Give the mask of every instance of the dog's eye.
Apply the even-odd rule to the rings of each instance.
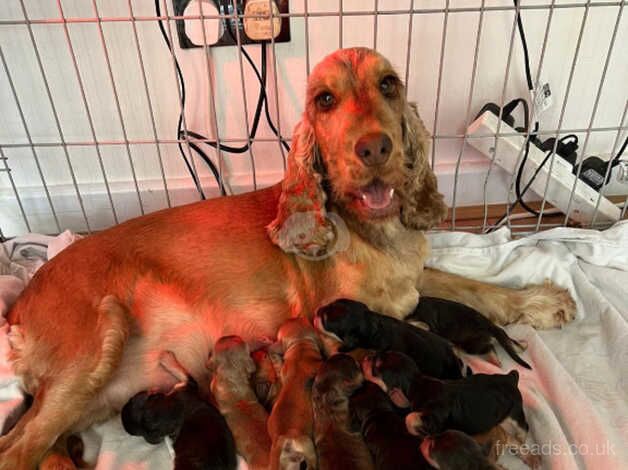
[[[335,99],[333,95],[329,92],[323,92],[316,96],[315,100],[317,105],[319,109],[324,110],[328,110],[333,107],[335,103]]]
[[[388,97],[392,97],[396,96],[397,92],[397,86],[398,80],[395,76],[389,75],[381,79],[379,86],[381,92],[384,96]]]

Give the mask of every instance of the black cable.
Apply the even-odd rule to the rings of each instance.
[[[611,161],[613,162],[617,161],[618,162],[623,154],[628,144],[628,137],[626,137],[620,149],[616,155]]]
[[[527,84],[530,92],[534,89],[530,68],[530,62],[528,48],[524,30],[520,13],[520,10],[516,11],[517,19],[517,25],[519,34],[521,39],[525,62],[524,61]],[[515,7],[519,6],[518,0],[513,0]]]

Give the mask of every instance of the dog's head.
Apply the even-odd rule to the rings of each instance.
[[[432,467],[442,470],[454,469],[459,470],[493,470],[499,468],[494,464],[490,462],[487,456],[490,451],[490,446],[481,446],[473,439],[469,436],[459,431],[449,430],[437,435],[427,437],[420,443],[420,450],[426,460]]]
[[[408,228],[420,230],[427,229],[440,222],[446,213],[446,207],[437,189],[436,179],[427,161],[429,136],[414,106],[406,100],[404,86],[388,60],[373,50],[362,48],[341,49],[330,55],[315,67],[308,81],[306,105],[302,120],[296,127],[276,218],[268,227],[271,239],[285,251],[313,254],[327,250],[337,237],[327,214],[327,208],[333,206],[344,216],[363,224],[381,224],[397,217]]]
[[[364,378],[361,370],[357,362],[351,356],[344,354],[335,354],[326,361],[320,368],[316,376],[313,387],[313,400],[316,407],[322,407],[326,408],[328,412],[335,416],[340,416],[348,411],[348,397],[363,384]]]
[[[129,434],[143,437],[150,445],[159,443],[167,436],[175,436],[181,428],[184,416],[184,404],[176,394],[141,392],[136,395],[127,402],[121,412],[122,425]]]
[[[342,344],[338,350],[342,352],[350,351],[358,347],[365,347],[369,345],[364,343],[375,333],[374,317],[366,305],[360,302],[347,299],[339,299],[317,310],[314,319],[314,325],[321,334],[331,337]]]
[[[228,394],[241,389],[241,387],[248,387],[251,376],[255,373],[256,369],[255,363],[251,357],[248,345],[238,336],[233,335],[221,337],[215,344],[213,351],[207,365],[208,368],[213,375],[211,387],[214,394]]]

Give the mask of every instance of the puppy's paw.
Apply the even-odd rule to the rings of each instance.
[[[77,470],[77,468],[74,464],[70,457],[55,453],[48,453],[44,459],[41,463],[39,467],[40,470]]]
[[[576,305],[568,290],[559,287],[555,285],[547,279],[544,284],[531,286],[524,288],[520,293],[519,318],[518,322],[528,324],[537,329],[546,329],[560,327],[570,322],[575,318],[576,310]]]
[[[425,436],[426,433],[424,432],[423,427],[422,412],[413,412],[406,415],[405,419],[406,427],[409,433],[416,436]]]
[[[300,470],[305,467],[308,470],[315,470],[317,462],[315,448],[311,439],[306,436],[291,438],[287,438],[283,441],[279,461],[279,468],[283,470]]]

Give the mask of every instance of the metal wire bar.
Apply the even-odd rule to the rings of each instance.
[[[212,69],[210,62],[210,55],[211,55],[206,36],[205,25],[205,19],[203,13],[203,2],[199,2],[199,9],[201,16],[201,27],[203,39],[203,47],[205,54],[205,62],[210,99],[209,100],[211,113],[213,117],[212,128],[216,141],[216,145],[215,149],[217,153],[218,161],[218,171],[219,179],[218,184],[221,190],[224,191],[226,185],[223,176],[224,159],[221,147],[218,123],[218,116],[215,101],[216,94],[214,87],[215,86],[213,78]],[[229,185],[229,193],[232,192]],[[236,22],[237,20],[237,9],[236,11]]]
[[[31,145],[32,143],[32,138],[16,90],[12,76],[8,67],[2,47],[0,45],[0,58],[4,68],[20,117],[27,139]],[[61,232],[61,228],[57,214],[40,164],[39,158],[34,146],[32,145],[30,147],[39,175],[43,187],[58,231]]]
[[[272,6],[272,0],[269,0],[269,9],[270,13],[269,17],[271,36],[272,62],[275,97],[275,101],[277,124],[277,142],[282,158],[283,169],[286,170],[286,165],[287,159],[281,142],[282,138],[280,113],[279,96],[278,81],[277,66],[276,62],[277,58],[276,50],[276,46],[274,38],[274,26],[273,21],[276,16],[273,11]]]
[[[14,148],[35,146],[36,147],[75,146],[91,146],[95,145],[106,146],[124,145],[128,142],[131,145],[153,144],[157,143],[161,144],[194,143],[200,143],[215,142],[208,138],[202,139],[190,137],[187,139],[159,139],[156,141],[152,139],[129,139],[128,141],[120,140],[71,141],[61,142],[35,142],[31,144],[27,142],[19,143],[0,143],[0,146],[7,148]],[[628,125],[613,126],[594,128],[589,129],[585,128],[570,128],[560,129],[561,133],[583,133],[588,131],[593,132],[611,132],[628,130]],[[522,134],[518,132],[509,132],[507,133],[497,133],[467,135],[467,139],[473,139],[516,136],[521,136]],[[464,134],[455,134],[453,135],[438,135],[431,137],[434,139],[460,139],[464,137]],[[247,138],[225,138],[220,141],[226,143],[247,143]],[[272,137],[257,137],[250,140],[253,142],[276,142],[276,138]],[[552,135],[560,130],[540,130],[536,134],[540,136],[547,135]],[[287,137],[283,139],[291,142],[291,138]]]
[[[378,25],[378,0],[373,0],[375,1],[374,6],[374,30],[373,45],[373,49],[377,51],[377,45]]]
[[[515,10],[513,17],[513,21],[510,38],[507,60],[506,67],[500,100],[500,108],[496,133],[499,133],[501,128],[503,109],[505,101],[506,90],[511,66],[514,47],[514,38],[517,26],[517,21],[519,13],[519,10]],[[487,196],[488,184],[494,163],[495,158],[497,154],[499,139],[495,136],[494,143],[494,151],[491,157],[484,182],[483,195],[484,215],[483,222],[483,226],[486,226],[488,218],[488,205]],[[516,4],[519,5],[520,1]]]
[[[162,153],[158,142],[158,135],[152,102],[150,94],[146,72],[138,36],[137,27],[134,17],[134,14],[131,0],[127,0],[130,15],[133,19],[131,22],[133,31],[138,60],[140,66],[148,109],[155,141],[160,171],[162,178],[166,200],[168,207],[172,207],[168,187],[163,161]]]
[[[609,163],[606,170],[603,181],[607,181],[609,177],[611,171],[612,165],[610,164],[613,159],[617,155],[618,147],[620,140],[621,135],[621,131],[618,131],[615,139],[613,144],[610,156]],[[595,224],[597,217],[599,207],[602,197],[603,197],[607,187],[607,185],[603,185],[599,190],[595,208],[591,223],[591,225]],[[628,101],[627,99],[624,108],[620,122],[620,125],[622,125],[628,114]]]
[[[193,175],[193,181],[197,182],[200,195],[202,196],[202,192],[201,181],[195,165],[194,157],[190,145],[191,140],[188,134],[188,130],[183,97],[183,91],[181,87],[178,83],[177,65],[177,61],[174,49],[174,44],[170,21],[168,20],[161,24],[166,24],[165,31],[170,45],[169,49],[172,60],[172,64],[174,76],[178,86],[176,87],[179,100],[180,108],[181,124],[183,128],[183,135],[184,139],[180,139],[178,134],[175,143],[185,143],[188,153],[187,157],[190,162]],[[163,0],[163,11],[168,12],[166,0]],[[177,128],[177,135],[180,131]]]
[[[304,20],[305,26],[304,24],[305,40],[305,51],[306,73],[306,77],[310,75],[311,69],[310,59],[309,42],[309,21],[308,4],[308,0],[304,0]]]
[[[33,32],[32,25],[28,24],[27,27],[32,48],[35,54],[39,70],[44,83],[45,88],[60,139],[63,145],[65,139],[51,91],[49,83],[43,65],[37,44]],[[84,219],[87,231],[91,234],[91,227],[87,215],[74,171],[69,154],[67,146],[62,145],[64,154],[76,195],[77,196],[81,212]],[[19,0],[24,17],[27,17],[27,12],[23,0]]]
[[[605,61],[592,112],[588,128],[592,127],[598,108],[599,102],[606,77],[616,38],[623,11],[623,5],[619,7],[619,9]],[[576,186],[577,186],[581,171],[583,165],[579,165],[574,183],[572,187],[565,216],[565,225],[568,221]],[[585,135],[585,139],[579,161],[582,162],[584,158],[589,140],[590,132],[587,131]],[[541,209],[542,211],[544,203],[542,204]]]
[[[433,133],[432,131],[433,138],[432,147],[431,164],[432,168],[435,168],[435,153],[437,134],[436,136],[438,122],[440,101],[442,82],[444,58],[444,53],[446,44],[447,30],[449,11],[449,0],[446,0],[445,10],[443,20],[443,31],[441,41],[440,59],[439,64],[438,78],[433,127]]]
[[[339,0],[339,9],[337,13],[337,14],[339,21],[339,48],[342,49],[343,47],[343,18],[344,14],[343,7],[343,0]]]
[[[470,113],[475,83],[478,59],[479,55],[479,48],[481,37],[484,15],[484,10],[482,9],[479,16],[475,48],[470,87],[465,116],[465,136],[462,143],[461,149],[457,158],[454,176],[454,184],[452,202],[451,231],[455,230],[456,209],[458,182],[459,173],[462,156],[466,142],[466,130],[471,121],[470,120]],[[485,0],[482,0],[481,6],[484,7]]]
[[[377,15],[391,15],[396,16],[412,14],[424,14],[445,13],[446,8],[415,8],[413,9],[379,10]],[[452,7],[448,9],[452,13],[505,11],[517,9],[514,5],[498,5],[486,6],[479,7]],[[32,24],[91,23],[99,22],[95,18],[70,17],[65,19],[55,18],[34,19],[28,20]],[[346,11],[342,10],[335,12],[309,12],[307,16],[316,17],[373,16],[374,10]],[[158,16],[136,16],[135,21],[148,21],[201,20],[201,15],[162,15]],[[593,8],[600,7],[610,7],[628,4],[626,0],[617,0],[592,3],[588,6]],[[520,10],[542,10],[551,8],[547,3],[539,4],[521,5]],[[581,8],[586,5],[582,3],[559,3],[552,8],[559,9]],[[214,14],[212,15],[204,15],[204,19],[212,19],[227,20],[236,18],[234,14]],[[285,18],[294,18],[305,17],[304,13],[291,12],[275,14],[274,17]],[[101,17],[100,22],[126,22],[132,19],[128,17]],[[26,20],[0,20],[0,25],[15,25],[26,24]],[[252,14],[245,18],[266,18],[266,15]]]
[[[241,42],[240,32],[240,28],[236,26],[236,38],[240,71],[242,93],[243,95],[243,100],[245,119],[245,123],[247,135],[247,143],[249,151],[254,189],[257,189],[257,177],[255,168],[255,161],[253,153],[251,135],[249,123],[249,115],[248,110],[246,89],[242,55],[242,48],[243,46]],[[237,5],[236,0],[233,0],[234,11],[237,13]],[[240,22],[236,20],[236,25]]]
[[[408,40],[406,54],[406,60],[405,75],[404,81],[406,98],[408,93],[409,73],[409,66],[411,58],[410,55],[412,41],[413,25],[413,21],[414,15],[410,14],[409,16],[408,33]],[[414,0],[411,0],[411,10],[414,6]],[[433,169],[433,163],[432,166]]]
[[[541,74],[543,68],[549,35],[554,13],[555,0],[552,0],[545,28],[543,43],[537,67],[537,71],[534,83],[534,87],[531,93],[530,113],[530,117],[534,116],[536,112],[536,99],[539,89],[539,85]],[[513,172],[509,188],[508,197],[508,202],[506,205],[506,211],[505,220],[509,227],[511,226],[510,221],[510,210],[515,207],[513,202],[517,200],[514,192],[514,188],[516,180],[516,173]],[[525,131],[524,143],[519,150],[514,168],[518,168],[521,163],[525,148],[525,144],[529,141],[532,130],[532,122]],[[536,135],[542,135],[543,131],[537,130]],[[515,15],[515,20],[517,19]]]
[[[114,78],[109,54],[105,39],[101,22],[97,22],[99,35],[103,49],[105,60],[110,81],[112,88],[115,103],[119,120],[120,120],[121,128],[124,140],[128,142],[128,136],[121,109],[120,102]],[[125,145],[131,169],[131,172],[138,200],[141,214],[145,213],[134,165],[129,144],[127,142]],[[92,0],[95,15],[99,18],[98,6],[97,8],[96,0]],[[57,0],[58,2],[60,12],[63,17],[63,11],[61,5],[61,0]]]
[[[566,108],[576,66],[580,50],[582,39],[588,16],[590,0],[586,3],[581,24],[569,75],[558,123],[557,130],[554,136],[555,140],[552,150],[548,172],[548,176],[545,186],[543,194],[543,199],[541,205],[537,222],[537,227],[540,227],[541,223],[548,190],[551,179],[549,176],[552,174],[553,164],[555,160],[556,153],[558,142],[558,135],[560,134]],[[567,219],[565,219],[565,224],[567,223]]]
[[[87,100],[84,84],[81,76],[73,46],[70,38],[68,25],[64,22],[63,27],[64,33],[75,73],[79,87],[81,97],[86,114],[92,137],[94,141],[95,149],[107,194],[112,213],[113,218],[116,225],[119,221],[117,215],[105,169],[100,147],[97,143],[97,138],[93,119]],[[66,146],[70,144],[65,141]]]
[[[12,189],[22,215],[23,220],[26,226],[28,232],[33,232],[27,216],[20,196],[13,178],[11,170],[8,165],[7,161],[8,159],[5,155],[0,145],[0,160],[2,160],[4,165],[3,171],[6,171]]]

